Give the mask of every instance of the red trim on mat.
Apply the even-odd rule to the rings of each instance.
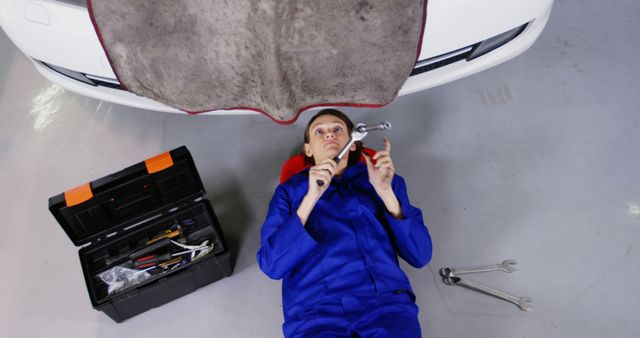
[[[379,108],[385,106],[394,100],[393,99],[384,103],[373,103],[369,104],[365,103],[324,103],[311,105],[300,109],[292,119],[288,120],[277,120],[269,114],[257,108],[247,107],[216,108],[200,111],[190,111],[182,110],[190,114],[194,115],[216,110],[251,110],[262,114],[269,118],[277,124],[286,125],[293,124],[298,118],[301,113],[312,108],[337,106],[342,107],[371,108]],[[101,33],[95,20],[91,4],[91,0],[86,0],[88,10],[91,21],[98,37],[101,45],[107,57],[109,63],[114,73],[122,88],[123,89],[131,92],[119,77],[104,43]],[[416,52],[416,63],[418,61],[422,45],[426,24],[427,12],[427,6],[428,0],[424,0],[423,11],[422,25],[418,45]]]
[[[427,8],[428,0],[424,0],[423,13],[422,26],[418,44],[416,55],[416,64],[419,60],[419,58],[422,46],[425,29],[426,25],[427,13]]]
[[[294,123],[298,118],[301,113],[305,111],[313,108],[322,107],[345,107],[368,108],[379,108],[385,106],[393,100],[381,104],[375,103],[368,104],[364,103],[324,103],[307,106],[298,110],[296,114],[292,119],[288,120],[277,120],[267,113],[259,109],[250,107],[243,107],[221,108],[215,108],[210,110],[198,111],[184,111],[190,114],[195,115],[215,110],[249,110],[257,112],[262,114],[269,118],[274,122],[278,124],[284,125],[288,125]]]

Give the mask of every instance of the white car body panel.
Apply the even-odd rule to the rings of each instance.
[[[534,43],[547,22],[554,0],[429,0],[424,37],[419,60],[424,60],[467,47],[527,23],[530,23],[519,36],[498,49],[470,61],[463,60],[409,78],[400,91],[400,96],[437,86],[470,75],[508,60],[522,53]],[[54,0],[0,0],[0,25],[9,37],[22,52],[32,59],[87,74],[113,79],[115,76],[95,32],[86,8]],[[183,113],[173,108],[126,91],[101,86],[95,87],[64,76],[34,61],[37,70],[51,81],[71,91],[98,99],[144,109]],[[217,110],[204,114],[230,114],[229,110]],[[233,114],[245,113],[252,114],[257,112],[233,110]]]

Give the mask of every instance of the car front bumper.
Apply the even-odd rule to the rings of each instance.
[[[542,31],[550,15],[553,0],[517,1],[517,7],[511,0],[486,0],[480,8],[476,0],[455,1],[430,0],[428,4],[427,25],[418,64],[432,60],[446,59],[439,66],[422,73],[410,76],[398,94],[405,95],[437,86],[478,72],[506,61],[522,53],[533,44]],[[95,32],[85,7],[52,0],[0,0],[0,25],[20,50],[32,60],[35,67],[46,78],[70,91],[101,100],[143,109],[176,113],[183,112],[154,101],[117,88],[117,81]],[[522,25],[527,25],[519,35],[497,49],[472,60],[459,57],[446,60],[452,51],[473,50],[482,41]],[[83,75],[105,79],[107,86],[88,84],[71,78],[55,70],[57,66]],[[203,114],[229,115],[229,110],[216,110]],[[233,110],[233,114],[256,114],[252,111]],[[505,14],[497,17],[493,14],[499,7]]]

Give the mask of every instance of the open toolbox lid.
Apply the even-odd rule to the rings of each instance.
[[[155,210],[159,210],[187,198],[196,198],[205,194],[205,190],[190,153],[184,145],[170,151],[148,159],[115,173],[77,187],[49,199],[49,209],[75,245],[79,246],[108,238],[111,233],[119,231],[121,227],[131,226],[130,223],[139,219],[144,220],[147,215]]]

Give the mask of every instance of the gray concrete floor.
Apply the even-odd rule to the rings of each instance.
[[[417,294],[423,333],[428,337],[635,337],[640,331],[637,303],[640,255],[640,71],[637,63],[640,52],[640,3],[630,0],[614,2],[558,0],[547,28],[531,50],[508,63],[457,82],[401,98],[381,110],[347,110],[356,121],[390,120],[395,128],[390,131],[397,171],[408,180],[413,203],[422,209],[434,240],[434,258],[428,267],[417,270],[404,265]],[[255,261],[260,227],[283,161],[296,149],[309,114],[304,114],[294,126],[282,127],[261,116],[214,117],[174,115],[133,109],[93,100],[63,90],[41,77],[4,34],[0,34],[0,205],[2,233],[0,237],[0,337],[281,337],[280,283],[263,276]],[[76,250],[47,210],[47,198],[71,187],[95,179],[183,143],[191,150],[213,205],[238,257],[234,275],[118,325],[90,307]],[[494,263],[507,258],[517,259],[519,270],[513,274],[491,273],[475,276],[476,280],[533,299],[533,310],[524,313],[512,305],[465,289],[443,285],[436,276],[439,267]],[[369,146],[380,147],[380,135],[366,139]]]

